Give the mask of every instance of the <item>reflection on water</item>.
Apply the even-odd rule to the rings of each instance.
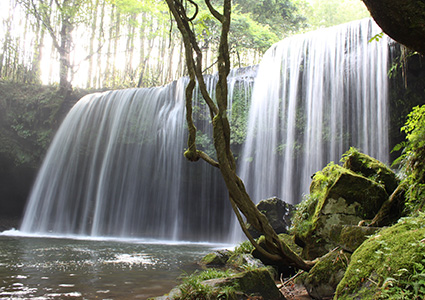
[[[152,296],[158,296],[168,292],[176,283],[176,279],[184,272],[192,271],[196,268],[194,261],[211,251],[212,245],[194,244],[180,244],[174,245],[164,244],[131,243],[112,241],[95,241],[63,239],[0,236],[0,280],[2,284],[0,288],[0,299],[145,299]]]

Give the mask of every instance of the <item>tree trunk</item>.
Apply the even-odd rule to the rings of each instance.
[[[112,44],[114,33],[114,27],[111,25],[114,24],[116,7],[117,6],[113,5],[110,14],[110,22],[111,24],[109,29],[108,44],[106,58],[106,64],[103,81],[103,87],[109,87],[111,84],[111,64],[112,48]]]
[[[411,49],[419,52],[425,56],[425,2],[422,0],[363,0],[375,21],[382,29],[388,35],[395,40]]]
[[[227,97],[228,93],[227,78],[230,71],[230,62],[228,46],[228,36],[230,25],[231,0],[223,0],[223,14],[213,8],[209,0],[204,1],[210,12],[222,25],[218,54],[218,71],[219,77],[216,88],[216,105],[208,93],[202,73],[202,52],[196,39],[196,35],[192,30],[191,21],[196,18],[198,7],[194,2],[189,1],[195,8],[194,16],[187,16],[183,3],[179,0],[166,0],[168,6],[176,21],[183,38],[190,81],[186,89],[186,116],[189,134],[188,149],[185,153],[185,157],[191,161],[196,161],[201,158],[214,166],[219,168],[229,193],[229,199],[243,231],[257,250],[269,259],[305,270],[310,270],[315,262],[305,261],[290,249],[278,236],[264,215],[257,208],[250,198],[241,179],[237,176],[235,159],[230,149],[230,126],[227,117]],[[213,125],[213,138],[218,162],[211,159],[207,154],[196,149],[196,130],[192,117],[192,97],[195,84],[196,79],[202,95],[209,108]],[[262,248],[250,235],[242,218],[241,213],[245,216],[247,221],[265,236],[266,247]]]
[[[137,14],[132,14],[130,17],[130,22],[128,22],[128,29],[126,45],[126,54],[125,58],[126,58],[125,68],[123,76],[124,78],[128,78],[130,84],[133,85],[134,83],[134,72],[133,68],[134,44],[135,33],[136,25],[135,27]]]
[[[91,15],[91,33],[89,45],[89,51],[88,72],[87,77],[86,88],[90,88],[92,86],[93,74],[93,69],[94,59],[92,55],[91,54],[93,53],[94,49],[94,44],[96,33],[97,16],[99,4],[99,0],[96,0],[95,2],[93,11]],[[101,42],[99,39],[98,43],[100,44]]]

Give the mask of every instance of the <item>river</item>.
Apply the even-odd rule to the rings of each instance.
[[[214,249],[224,245],[218,245],[198,243],[171,242],[139,240],[92,240],[61,238],[33,237],[21,237],[12,231],[0,236],[0,280],[2,284],[0,288],[0,299],[146,299],[153,296],[160,296],[166,293],[178,283],[178,277],[185,273],[193,272],[197,267],[196,261]]]

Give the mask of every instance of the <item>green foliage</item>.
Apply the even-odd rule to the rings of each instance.
[[[369,41],[370,42],[374,41],[379,42],[381,38],[382,39],[384,35],[384,32],[380,32],[382,33],[379,33],[373,36]]]
[[[235,13],[239,13],[249,15],[256,22],[266,27],[280,39],[297,32],[306,26],[305,21],[305,17],[303,14],[304,10],[303,8],[307,5],[305,1],[301,0],[263,0],[259,1],[253,0],[236,0]]]
[[[54,130],[57,126],[59,109],[63,100],[58,94],[57,88],[52,86],[47,87],[39,85],[24,85],[10,82],[0,81],[0,154],[13,161],[16,166],[25,165],[33,167],[37,167],[45,153],[53,135]]]
[[[306,236],[310,232],[312,231],[313,227],[313,223],[312,216],[314,215],[317,204],[321,195],[318,193],[314,193],[316,194],[311,194],[305,195],[303,201],[296,205],[296,210],[292,219],[291,233],[295,234],[302,237]]]
[[[409,113],[408,118],[405,124],[400,130],[406,134],[406,141],[396,146],[393,151],[397,151],[403,149],[402,155],[394,161],[394,165],[399,164],[400,166],[402,175],[408,186],[408,191],[406,195],[407,205],[411,213],[412,212],[423,209],[425,196],[425,105],[414,107],[411,113]]]
[[[254,249],[254,246],[247,240],[242,242],[237,246],[236,246],[233,252],[235,254],[247,254],[251,253]]]
[[[206,280],[220,278],[225,278],[234,274],[229,270],[224,271],[211,268],[201,272],[195,272],[190,275],[184,275],[182,278],[182,283],[177,287],[181,290],[181,295],[174,298],[174,299],[179,300],[203,300],[226,299],[236,299],[235,295],[237,290],[237,286],[229,286],[223,287],[219,289],[214,289],[213,287],[203,283],[202,282]]]
[[[330,0],[326,1],[316,0],[311,0],[311,6],[306,10],[305,14],[307,17],[307,22],[309,25],[309,29],[314,29],[328,27],[352,21],[370,17],[370,15],[364,4],[360,1],[356,0]]]
[[[230,45],[232,51],[237,51],[239,52],[244,50],[249,49],[259,50],[260,52],[264,52],[272,45],[280,40],[278,36],[271,29],[269,25],[265,25],[257,22],[252,19],[250,15],[246,14],[239,14],[235,13],[232,18],[231,29],[229,40]]]

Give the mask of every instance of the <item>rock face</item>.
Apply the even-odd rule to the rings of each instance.
[[[334,164],[330,164],[321,171],[314,175],[310,188],[310,197],[300,205],[294,219],[294,233],[297,244],[303,247],[303,256],[307,259],[312,259],[322,256],[335,247],[344,243],[341,239],[341,233],[345,225],[358,225],[360,221],[374,218],[384,202],[388,200],[389,196],[388,192],[392,192],[396,187],[397,182],[394,173],[383,164],[361,153],[354,149],[350,149],[343,157],[344,167]]]
[[[294,206],[285,202],[277,197],[274,197],[262,200],[257,204],[258,210],[264,214],[277,234],[283,233],[287,233],[291,225],[291,215],[294,210]],[[249,226],[248,229],[251,234],[254,238],[258,238],[261,234],[251,226]]]

